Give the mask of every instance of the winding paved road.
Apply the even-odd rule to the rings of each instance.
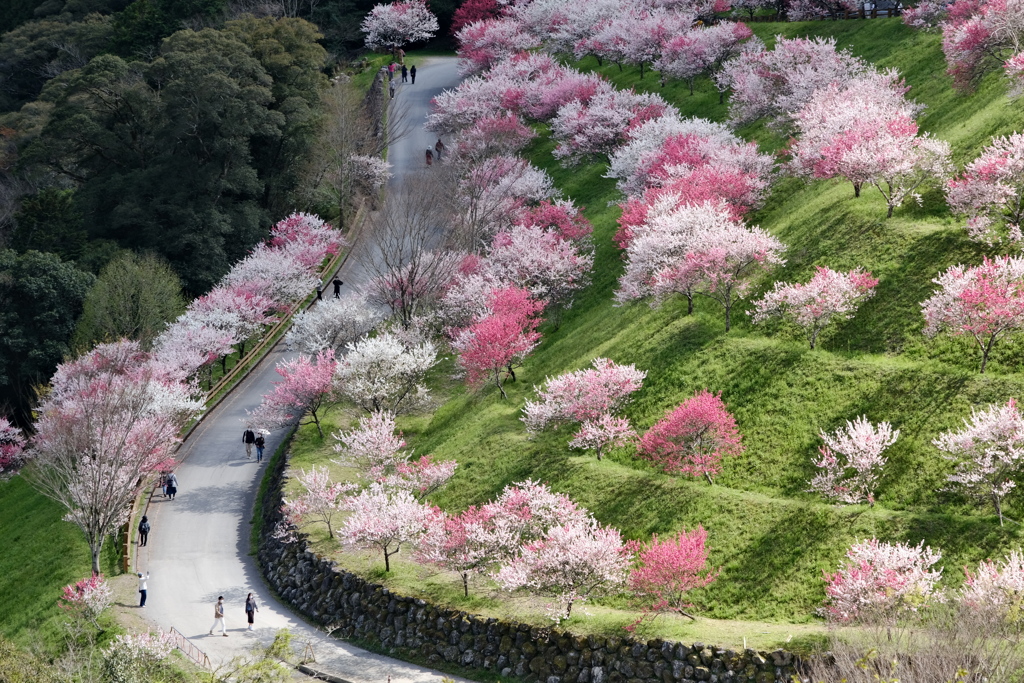
[[[247,652],[255,641],[269,643],[278,629],[288,627],[299,641],[316,640],[315,657],[321,669],[355,683],[382,683],[390,677],[392,683],[440,681],[441,673],[368,652],[337,640],[327,640],[270,595],[249,552],[252,507],[265,464],[247,460],[241,438],[246,410],[254,409],[277,377],[274,365],[287,354],[278,347],[215,409],[183,445],[180,455],[184,460],[177,470],[180,491],[174,501],[156,497],[148,510],[152,528],[149,545],[138,550],[139,570],[151,572],[146,618],[166,630],[173,626],[209,655],[215,666]],[[429,58],[419,65],[416,85],[398,83],[396,98],[404,99],[415,122],[413,130],[389,149],[397,183],[408,172],[424,168],[424,150],[437,139],[421,127],[432,97],[459,82],[455,58]],[[366,277],[358,266],[359,250],[372,248],[372,236],[363,236],[340,273],[347,286],[360,283]],[[220,594],[225,597],[228,638],[207,635],[213,621],[213,605]],[[243,605],[248,592],[257,594],[259,605],[255,632],[247,632]],[[267,436],[267,455],[272,454],[283,438],[283,431]]]

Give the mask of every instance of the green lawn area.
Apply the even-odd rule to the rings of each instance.
[[[402,419],[399,423],[415,452],[459,461],[456,477],[433,501],[452,512],[489,500],[507,484],[529,478],[543,480],[588,508],[603,523],[617,526],[628,539],[703,525],[708,530],[712,564],[723,567],[720,580],[693,595],[698,612],[709,618],[693,626],[659,619],[650,629],[661,635],[734,642],[740,631],[756,631],[758,623],[813,625],[824,594],[822,572],[835,569],[852,540],[870,536],[932,545],[943,550],[944,581],[953,586],[962,581],[962,566],[1022,545],[1020,525],[1000,526],[992,508],[942,490],[951,466],[930,443],[942,430],[958,426],[972,407],[1022,396],[1024,345],[1007,341],[997,347],[986,375],[977,374],[978,355],[966,341],[925,340],[919,304],[931,294],[933,277],[953,263],[978,263],[989,252],[968,241],[959,221],[948,213],[940,190],[925,192],[922,205],[907,204],[886,221],[884,200],[872,187],[856,200],[848,182],[781,179],[764,207],[749,217],[788,244],[787,265],[756,286],[754,297],[778,280],[806,279],[818,264],[841,270],[863,265],[881,280],[875,297],[813,351],[790,329],[752,327],[743,314],[734,315],[734,330],[725,335],[722,309],[710,299],[698,300],[695,314],[687,317],[685,302],[671,301],[655,311],[644,303],[615,307],[611,299],[623,262],[612,241],[620,198],[602,163],[565,169],[552,156],[553,143],[542,136],[529,151],[532,162],[549,171],[563,192],[584,206],[595,228],[596,260],[593,283],[556,327],[546,323],[543,343],[527,361],[504,401],[489,386],[470,394],[438,372],[438,390],[449,397],[433,414]],[[602,461],[568,450],[569,429],[528,438],[520,420],[522,404],[545,377],[584,367],[598,355],[647,370],[647,382],[625,413],[643,430],[698,389],[721,391],[744,436],[746,453],[727,462],[716,484],[660,474],[622,448]],[[974,157],[993,135],[1024,129],[1024,109],[1006,98],[1004,84],[993,74],[970,96],[952,92],[937,34],[916,33],[894,18],[860,21],[751,25],[769,43],[775,34],[836,36],[839,45],[883,67],[898,67],[911,87],[909,95],[927,106],[920,120],[922,129],[951,142],[958,165]],[[831,430],[864,413],[873,421],[889,420],[902,434],[891,451],[876,506],[832,507],[806,491],[822,430]],[[455,580],[403,563],[385,582],[397,590],[426,595],[486,613],[511,609],[536,620],[536,606],[522,600],[510,602],[481,584],[479,597],[460,598]],[[684,83],[659,84],[657,76],[586,59],[579,66],[599,70],[619,85],[658,92],[688,115],[724,121],[728,111],[709,81],[699,82],[692,97]],[[573,618],[574,630],[603,629],[628,623],[625,598],[600,600],[592,617]],[[308,426],[299,432],[293,447],[294,462],[304,466],[330,458],[331,438],[322,443]],[[739,131],[767,151],[781,150],[786,140],[757,123]],[[382,581],[381,562],[345,555],[342,562]],[[1019,497],[1008,504],[1009,518],[1024,519],[1024,501]],[[314,531],[317,547],[330,552],[334,547]]]

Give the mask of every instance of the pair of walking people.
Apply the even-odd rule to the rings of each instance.
[[[214,630],[219,626],[222,636],[227,637],[225,622],[225,617],[224,600],[223,596],[219,596],[215,606],[215,620],[209,631],[209,635],[213,635]],[[259,609],[254,595],[250,592],[247,597],[245,605],[245,609],[248,625],[247,630],[254,631],[254,619],[255,613]]]
[[[243,433],[242,440],[246,448],[247,459],[251,459],[253,446],[256,446],[257,456],[257,463],[262,461],[265,448],[265,439],[263,434],[256,434],[251,428],[247,428]]]

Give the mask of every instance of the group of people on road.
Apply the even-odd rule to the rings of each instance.
[[[431,166],[435,157],[439,162],[442,158],[442,154],[445,152],[446,148],[441,139],[438,138],[432,150],[429,146],[426,150],[426,166]]]
[[[213,635],[215,629],[219,627],[222,636],[227,637],[225,621],[225,613],[224,596],[219,596],[214,606],[214,621],[209,631],[208,635]],[[258,609],[257,601],[253,593],[249,592],[246,599],[245,608],[248,623],[247,630],[254,631],[254,621],[255,613]]]
[[[258,434],[253,431],[249,426],[243,432],[242,440],[245,446],[247,460],[251,460],[252,456],[252,449],[255,445],[257,456],[257,463],[262,461],[265,448],[265,440],[262,432]]]
[[[389,95],[392,100],[395,96],[396,92],[396,86],[395,79],[396,73],[400,73],[402,83],[408,83],[411,76],[411,84],[415,85],[417,70],[415,65],[408,69],[404,62],[404,57],[400,63],[392,62],[387,66],[388,76],[388,85]]]

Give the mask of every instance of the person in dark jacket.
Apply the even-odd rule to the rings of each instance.
[[[408,69],[403,63],[401,70],[402,82],[408,82]]]
[[[151,527],[147,516],[143,516],[138,526],[139,536],[139,541],[138,545],[141,547],[146,546],[148,541],[148,536]]]
[[[257,437],[250,427],[244,430],[242,440],[245,446],[247,457],[247,459],[251,459],[251,455],[252,447]]]
[[[171,472],[167,478],[167,494],[169,499],[173,500],[176,495],[178,484],[175,473]]]
[[[344,284],[342,280],[336,277],[332,280],[333,288],[334,298],[340,298],[340,294],[341,286]]]
[[[409,72],[411,79],[411,84],[415,84],[417,69],[415,65],[413,65],[410,70]]]
[[[257,454],[257,462],[261,462],[264,453],[265,445],[265,440],[263,435],[259,434],[256,438],[255,443]]]

